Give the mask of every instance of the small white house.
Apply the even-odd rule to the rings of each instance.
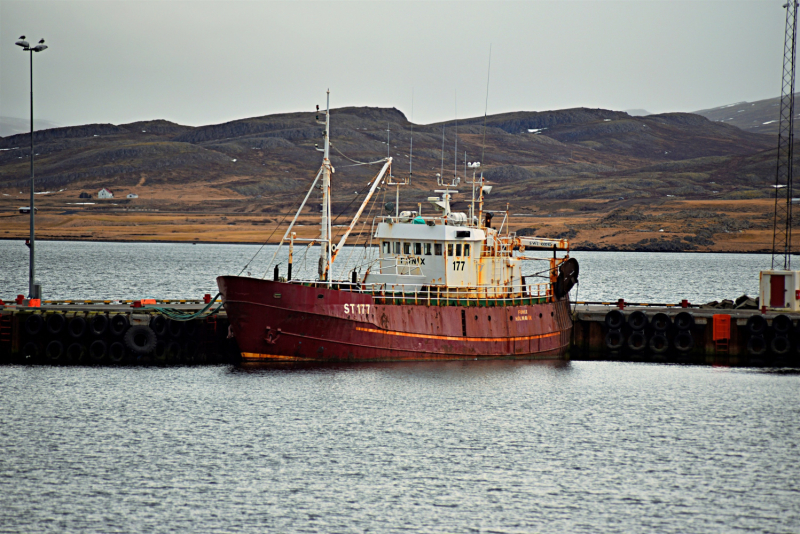
[[[107,188],[103,188],[98,192],[97,197],[99,199],[109,199],[113,198],[113,193],[109,190]]]
[[[131,193],[127,195],[128,200],[129,199],[134,199],[138,198],[138,194],[132,193]]]

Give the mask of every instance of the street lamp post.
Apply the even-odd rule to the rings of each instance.
[[[30,235],[29,244],[30,254],[29,277],[29,299],[41,298],[40,289],[35,282],[35,217],[34,194],[34,139],[33,135],[34,131],[33,112],[33,66],[32,62],[33,52],[40,52],[48,48],[44,43],[42,38],[36,46],[30,46],[23,34],[15,44],[21,47],[30,54],[30,140],[31,144],[30,155],[30,178],[31,182],[30,187]]]

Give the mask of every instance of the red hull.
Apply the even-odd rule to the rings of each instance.
[[[420,303],[384,303],[383,298],[361,293],[242,277],[224,276],[217,279],[227,314],[244,360],[255,360],[335,362],[489,359],[560,359],[565,357],[570,339],[572,323],[567,300],[537,303],[526,298],[507,306],[466,306],[451,300],[447,305]]]

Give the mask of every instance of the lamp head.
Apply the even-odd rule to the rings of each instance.
[[[29,44],[28,42],[24,40],[24,36],[21,36],[20,40],[18,40],[15,44],[18,46],[22,47],[26,50],[29,50]]]
[[[48,48],[48,46],[43,44],[40,44],[30,49],[34,51],[35,52],[40,52]]]

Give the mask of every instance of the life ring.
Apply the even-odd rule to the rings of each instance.
[[[632,330],[643,330],[647,327],[648,323],[648,319],[644,312],[637,310],[630,314],[627,319],[628,324]]]
[[[620,331],[615,329],[616,330],[609,330],[606,335],[605,340],[606,347],[610,350],[617,350],[621,348],[625,342],[624,337]]]
[[[643,350],[647,345],[647,339],[642,331],[634,331],[628,338],[627,343],[628,347],[633,351],[637,352]]]
[[[162,315],[154,315],[150,321],[150,327],[159,338],[165,335],[167,327],[167,322],[166,318]]]
[[[694,317],[691,313],[687,312],[680,312],[675,316],[674,321],[675,326],[680,330],[688,331],[692,329],[695,325]]]
[[[33,336],[40,333],[44,324],[44,320],[40,314],[32,314],[27,317],[24,326],[25,332],[29,335]]]
[[[180,338],[184,330],[184,326],[183,322],[171,319],[167,323],[167,327],[170,337],[175,339]]]
[[[105,358],[107,351],[107,344],[102,340],[94,340],[89,347],[88,353],[91,359],[96,362],[101,362]]]
[[[747,324],[747,329],[751,335],[758,336],[763,335],[766,329],[767,325],[766,321],[763,316],[759,315],[753,315],[748,319]]]
[[[664,313],[660,312],[655,314],[650,322],[654,330],[658,332],[666,332],[672,324],[670,317]]]
[[[63,343],[57,340],[52,340],[47,344],[45,351],[45,355],[48,360],[55,362],[61,359],[64,354],[64,348]]]
[[[676,349],[680,352],[688,352],[694,348],[694,342],[692,334],[687,330],[682,330],[674,337],[673,343]]]
[[[621,311],[617,310],[611,310],[606,314],[605,318],[605,322],[606,326],[610,329],[616,330],[620,329],[623,325],[625,320],[623,315]]]
[[[125,359],[126,353],[125,346],[118,341],[114,341],[109,347],[108,354],[111,361],[115,363],[121,363]]]
[[[157,338],[154,332],[148,326],[140,325],[134,325],[129,328],[123,337],[123,341],[126,347],[134,354],[138,356],[147,355],[153,351],[157,342]]]
[[[76,316],[71,319],[68,324],[68,328],[69,334],[73,339],[79,339],[85,335],[86,329],[86,320],[80,316]]]
[[[786,355],[790,352],[791,344],[788,338],[784,336],[778,335],[773,338],[770,343],[770,348],[771,352],[775,355],[781,356]]]
[[[747,351],[750,356],[762,356],[766,353],[767,345],[763,337],[759,335],[754,335],[749,338],[747,345]],[[759,316],[753,316],[756,317],[761,317]]]
[[[662,354],[666,353],[669,347],[669,343],[668,339],[665,334],[658,332],[649,340],[649,347],[651,352],[655,354]]]
[[[772,324],[773,331],[779,334],[786,335],[790,333],[792,329],[792,320],[788,316],[784,315],[778,315],[773,319]]]
[[[92,335],[98,337],[103,335],[107,331],[109,324],[109,320],[107,315],[103,314],[96,314],[91,318],[90,323],[90,328]]]
[[[116,336],[120,336],[124,334],[129,325],[129,322],[126,315],[122,314],[115,314],[110,320],[110,330],[112,335]]]
[[[52,335],[56,335],[60,334],[63,330],[66,324],[66,319],[64,315],[60,313],[54,313],[48,315],[46,321],[46,327],[48,332]]]

